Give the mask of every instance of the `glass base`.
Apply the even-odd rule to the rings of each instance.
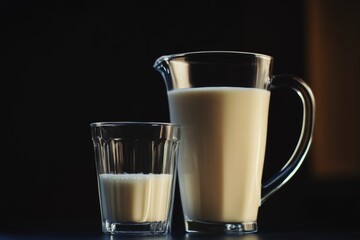
[[[252,222],[229,223],[216,223],[212,222],[196,221],[185,221],[185,228],[186,232],[191,233],[228,233],[241,234],[254,233],[258,230],[256,221]]]
[[[151,222],[137,223],[116,223],[105,221],[102,225],[102,230],[104,233],[115,234],[139,235],[162,235],[166,234],[170,232],[170,222],[168,221]]]

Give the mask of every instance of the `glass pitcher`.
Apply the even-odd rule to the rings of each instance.
[[[272,76],[273,57],[262,54],[241,52],[219,51],[205,51],[169,55],[158,58],[153,67],[161,73],[165,81],[167,89],[171,122],[181,125],[182,129],[178,168],[178,174],[181,199],[185,222],[186,232],[222,232],[249,233],[257,231],[257,218],[259,206],[272,194],[286,183],[299,168],[307,154],[311,144],[314,125],[315,107],[313,94],[308,85],[298,77],[289,75]],[[262,184],[262,176],[266,145],[270,96],[273,89],[285,88],[296,92],[302,103],[303,112],[301,133],[296,147],[291,157],[280,171],[267,181]]]

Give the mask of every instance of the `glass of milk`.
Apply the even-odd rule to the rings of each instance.
[[[175,54],[163,56],[157,59],[154,66],[162,75],[165,81],[167,89],[171,122],[176,124],[180,124],[182,128],[182,136],[179,154],[178,171],[181,200],[184,214],[186,232],[208,232],[249,233],[258,231],[257,222],[258,208],[269,196],[285,184],[294,174],[302,163],[309,149],[312,138],[315,110],[313,94],[308,85],[298,77],[287,75],[272,76],[273,57],[262,54],[243,52],[221,51],[207,51]],[[270,98],[271,94],[277,94],[272,90],[281,88],[296,92],[302,104],[302,128],[298,143],[292,155],[283,168],[268,181],[262,181],[262,177],[267,137],[267,130]]]
[[[176,174],[177,157],[180,135],[180,126],[166,123],[136,122],[97,122],[91,124],[91,130],[95,156],[103,233],[115,234],[165,234],[170,232],[171,226]]]

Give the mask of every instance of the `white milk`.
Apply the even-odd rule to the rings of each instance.
[[[100,199],[102,208],[102,218],[110,222],[148,222],[163,221],[167,219],[168,212],[170,201],[171,193],[172,174],[100,174],[99,177]]]
[[[219,222],[235,222],[256,221],[261,194],[261,181],[266,141],[269,102],[270,96],[269,91],[259,89],[219,87],[172,90],[168,93],[170,109],[171,121],[182,125],[182,136],[178,166],[179,181],[184,214],[191,220]]]

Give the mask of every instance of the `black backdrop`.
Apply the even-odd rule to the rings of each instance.
[[[0,2],[1,45],[0,50],[0,104],[1,108],[0,127],[1,150],[0,161],[0,231],[30,231],[46,229],[53,231],[89,230],[100,231],[100,221],[93,149],[90,137],[89,123],[96,121],[169,121],[166,93],[164,82],[152,66],[157,57],[172,53],[202,50],[229,50],[261,52],[275,57],[274,73],[294,73],[306,79],[305,50],[305,1],[299,1],[185,1],[36,1],[15,0]],[[320,210],[313,205],[319,206],[326,197],[309,187],[311,183],[307,161],[295,178],[261,207],[259,214],[260,229],[307,228],[317,228],[320,221],[333,222],[339,213],[346,217],[345,225],[356,226],[349,214],[340,209],[329,215],[327,210],[338,204],[328,204]],[[296,100],[285,101],[279,97],[272,97],[272,105],[265,177],[271,175],[289,155],[298,134],[296,119],[302,113],[293,109]],[[182,218],[179,197],[177,191],[174,218],[176,229],[182,229]]]

